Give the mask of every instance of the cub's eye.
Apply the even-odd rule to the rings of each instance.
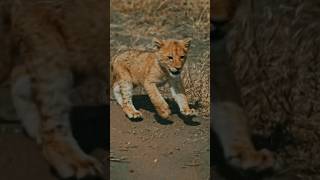
[[[172,56],[168,56],[168,59],[173,60],[173,57]]]
[[[184,59],[185,56],[180,56],[181,59]]]

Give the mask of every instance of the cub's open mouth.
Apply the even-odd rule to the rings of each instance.
[[[170,69],[170,73],[173,75],[179,75],[181,71],[177,70],[178,71],[171,71]]]

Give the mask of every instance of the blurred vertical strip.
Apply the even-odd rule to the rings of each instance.
[[[108,117],[107,121],[108,126],[107,130],[109,130],[105,133],[107,133],[108,141],[108,146],[107,148],[108,152],[106,160],[106,176],[108,180],[111,179],[110,176],[110,164],[109,160],[110,154],[110,98],[110,84],[111,86],[110,77],[111,77],[110,74],[111,74],[110,69],[110,63],[111,59],[110,52],[110,5],[111,1],[109,0],[107,0],[107,10],[106,8],[107,20],[107,57],[106,61],[107,65],[107,83],[108,81],[106,88],[107,86],[106,90],[107,96],[106,94],[107,99]]]

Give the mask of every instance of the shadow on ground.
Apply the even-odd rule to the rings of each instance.
[[[147,95],[137,95],[133,96],[133,103],[137,110],[142,109],[150,112],[154,114],[154,119],[160,124],[165,125],[169,125],[173,123],[174,122],[169,119],[164,119],[159,116],[156,111],[150,99]],[[197,126],[200,125],[200,122],[196,121],[193,120],[198,118],[194,117],[187,117],[181,114],[178,106],[174,100],[170,99],[166,99],[167,102],[172,113],[172,115],[176,115],[187,125],[193,126]],[[190,107],[194,108],[198,108],[195,106],[190,105]],[[139,121],[143,120],[141,119],[137,120]],[[131,120],[134,121],[138,121],[136,120]]]

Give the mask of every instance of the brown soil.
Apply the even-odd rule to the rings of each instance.
[[[42,180],[58,180],[51,172],[49,166],[43,157],[40,148],[35,143],[35,142],[21,134],[11,134],[3,135],[3,133],[0,137],[0,161],[1,175],[1,179],[6,180],[19,180],[23,179]]]
[[[176,107],[172,107],[174,110],[170,120],[164,120],[157,118],[151,104],[146,96],[141,96],[134,99],[135,106],[140,108],[143,114],[144,119],[140,121],[132,121],[127,118],[120,107],[116,102],[111,102],[110,121],[111,140],[110,143],[111,148],[110,159],[111,159],[110,170],[112,180],[125,180],[123,179],[138,180],[153,179],[158,180],[171,179],[177,180],[181,179],[186,180],[204,180],[209,179],[210,169],[210,161],[209,126],[209,119],[196,118],[190,119],[186,119],[179,117],[176,113]]]

